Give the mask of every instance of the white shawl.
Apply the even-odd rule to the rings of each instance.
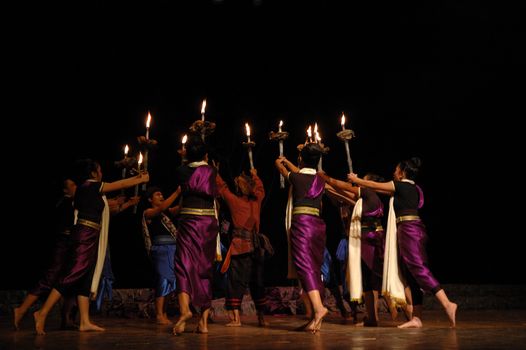
[[[401,279],[398,264],[398,258],[396,216],[394,210],[394,196],[391,196],[389,203],[389,211],[387,224],[385,250],[384,257],[383,279],[382,282],[382,294],[389,296],[393,303],[402,305],[406,304],[405,292],[404,291],[404,286]]]
[[[106,253],[108,242],[108,237],[110,213],[109,206],[105,195],[101,195],[104,202],[104,208],[102,214],[101,228],[99,236],[98,252],[96,265],[92,280],[90,291],[93,299],[96,297],[101,276],[103,270]]]
[[[348,247],[348,263],[347,267],[348,271],[348,281],[351,301],[361,302],[363,293],[361,263],[361,226],[362,206],[363,200],[361,198],[357,200],[352,213],[349,232]]]

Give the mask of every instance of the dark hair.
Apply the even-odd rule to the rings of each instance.
[[[248,194],[249,200],[255,200],[258,198],[254,195],[254,191],[256,183],[253,178],[249,175],[248,175],[243,172],[239,176],[239,177],[244,179],[247,183],[249,187],[250,193]],[[241,190],[238,185],[237,187],[236,185],[236,191],[238,196],[242,196],[243,195]]]
[[[405,172],[405,176],[409,179],[411,180],[415,180],[417,176],[422,163],[419,157],[413,157],[412,158],[400,162],[398,165],[401,171]]]
[[[98,162],[88,158],[84,159],[80,159],[76,161],[73,166],[73,174],[71,178],[76,184],[78,186],[82,185],[85,181],[91,178],[91,173],[97,170],[100,166]]]
[[[305,167],[312,168],[316,168],[323,152],[322,148],[318,144],[314,143],[308,143],[301,149],[300,153],[304,168]]]
[[[154,194],[154,193],[158,192],[162,192],[160,188],[161,187],[154,186],[152,186],[147,188],[144,194],[145,199],[151,199],[151,198]]]
[[[368,177],[369,180],[376,182],[385,182],[385,179],[379,175],[378,175],[374,173],[367,173],[363,178]]]
[[[201,135],[193,133],[189,135],[186,145],[186,157],[189,162],[194,162],[203,160],[208,151],[207,147],[203,140],[202,141]]]

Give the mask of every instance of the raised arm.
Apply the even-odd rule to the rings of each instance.
[[[237,196],[231,192],[226,183],[219,174],[218,172],[216,175],[216,183],[218,190],[218,192],[222,199],[226,201],[227,203],[232,202],[237,200]]]
[[[348,176],[348,180],[360,186],[366,187],[380,193],[390,195],[394,195],[395,189],[393,181],[385,182],[377,182],[369,180],[360,179],[355,173],[349,173]]]
[[[146,172],[142,172],[136,176],[116,181],[110,183],[104,182],[101,192],[105,193],[119,190],[131,187],[139,184],[144,183],[149,181],[149,174]]]
[[[354,193],[349,192],[335,189],[335,188],[328,184],[325,185],[326,195],[333,201],[339,203],[346,203],[351,205],[355,205],[357,197]]]
[[[135,196],[128,199],[126,199],[126,196],[120,195],[118,196],[113,198],[109,198],[107,199],[110,210],[110,213],[114,215],[119,213],[139,203],[140,197],[141,196]]]
[[[180,194],[181,192],[181,187],[179,186],[176,191],[175,191],[168,197],[163,201],[161,203],[159,206],[149,208],[144,211],[144,215],[146,219],[150,219],[161,214],[162,212],[166,211],[170,207]]]
[[[276,159],[275,164],[278,170],[284,177],[288,178],[289,171],[295,173],[299,172],[300,169],[294,165],[294,164],[284,157],[278,157],[280,158]]]
[[[265,192],[263,184],[260,178],[258,177],[256,169],[251,169],[250,171],[253,181],[254,179],[255,184],[254,193],[257,198],[258,202],[260,202],[264,199],[265,195]]]
[[[335,189],[338,190],[351,192],[352,193],[357,197],[359,196],[359,188],[355,186],[354,186],[350,183],[335,179],[329,176],[324,172],[319,170],[318,175],[324,179],[326,183]]]

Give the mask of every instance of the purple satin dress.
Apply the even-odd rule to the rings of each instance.
[[[303,288],[307,292],[314,290],[318,290],[323,297],[324,287],[321,277],[321,267],[323,262],[323,258],[326,239],[326,227],[325,223],[321,217],[305,214],[297,214],[292,217],[290,233],[291,253],[297,272]],[[304,198],[317,199],[323,195],[325,183],[317,174],[310,188]]]
[[[182,215],[179,221],[179,228],[177,242],[177,249],[175,253],[175,261],[176,289],[178,293],[184,292],[189,294],[191,303],[196,307],[206,309],[211,306],[212,292],[213,263],[215,258],[216,238],[218,231],[218,225],[215,216]],[[217,194],[214,169],[209,166],[201,166],[196,168],[186,185],[191,192],[213,197]]]
[[[402,271],[409,273],[421,289],[427,292],[431,292],[436,293],[440,288],[440,284],[431,272],[427,264],[427,256],[425,246],[427,239],[426,228],[421,220],[414,220],[412,221],[403,221],[397,224],[397,236],[400,259],[403,265]],[[419,186],[416,187],[419,193],[419,200],[418,209],[422,208],[424,201],[423,192]]]

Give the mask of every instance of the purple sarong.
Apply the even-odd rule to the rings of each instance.
[[[177,242],[177,249],[175,253],[175,262],[176,288],[178,293],[184,292],[190,295],[191,304],[205,309],[211,307],[212,291],[213,263],[215,258],[216,242],[216,238],[218,231],[218,226],[216,218],[211,216],[189,216],[183,215],[179,222],[179,228]]]
[[[213,266],[216,250],[216,239],[218,231],[218,225],[216,216],[182,215],[179,221],[179,228],[177,242],[177,249],[175,253],[175,264],[176,286],[177,293],[185,292],[189,294],[191,303],[196,307],[204,309],[210,308],[212,297],[212,288]],[[194,171],[186,185],[188,191],[207,196],[214,197],[217,193],[214,168],[207,166],[199,166]]]
[[[290,232],[291,253],[299,278],[305,291],[318,290],[323,296],[324,288],[321,278],[321,268],[322,264],[326,238],[326,227],[325,223],[320,217],[305,214],[293,215]]]
[[[70,236],[65,234],[58,234],[55,245],[54,249],[51,263],[49,267],[45,272],[43,277],[39,280],[37,284],[29,293],[33,295],[41,296],[41,295],[49,293],[53,287],[57,282],[64,267],[67,261],[67,254],[69,250],[70,246]]]
[[[435,291],[440,284],[433,275],[427,265],[427,255],[425,249],[425,245],[427,238],[425,227],[421,220],[416,220],[412,221],[404,221],[398,224],[397,229],[397,236],[400,259],[414,279],[418,284],[420,288],[427,292]]]
[[[60,277],[56,289],[62,294],[71,294],[89,296],[90,292],[91,282],[97,259],[98,251],[99,232],[101,230],[78,224],[73,227],[71,235],[71,247],[68,258],[67,265]]]
[[[385,233],[383,230],[379,231],[368,231],[362,230],[361,237],[361,252],[362,264],[365,264],[368,270],[364,273],[362,268],[362,278],[367,278],[367,281],[363,280],[364,291],[375,290],[381,291],[383,270],[383,261],[385,242]]]

